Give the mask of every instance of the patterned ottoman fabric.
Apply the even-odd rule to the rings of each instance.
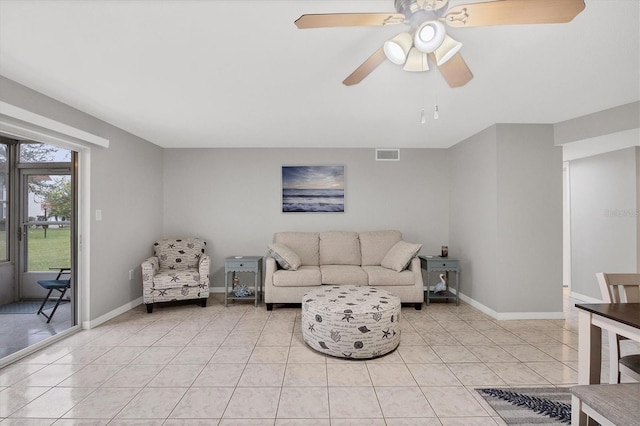
[[[400,319],[401,305],[400,298],[384,290],[368,286],[323,286],[305,294],[302,299],[302,328],[304,341],[315,350],[330,355],[343,358],[366,359],[381,356],[394,350],[400,344]]]

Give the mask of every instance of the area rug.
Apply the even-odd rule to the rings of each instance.
[[[523,425],[527,424],[554,425],[571,423],[571,394],[569,388],[486,388],[482,389],[476,389],[480,394],[508,425]]]
[[[15,302],[8,304],[0,306],[0,314],[33,314],[37,313],[42,302],[35,301],[33,302]],[[55,306],[55,302],[48,302],[45,306],[45,310],[53,308]],[[65,302],[63,301],[61,305]]]

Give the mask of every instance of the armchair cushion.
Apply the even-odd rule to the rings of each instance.
[[[197,268],[190,268],[186,269],[160,269],[153,278],[153,286],[157,289],[162,289],[187,286],[198,286],[200,282],[200,275]]]

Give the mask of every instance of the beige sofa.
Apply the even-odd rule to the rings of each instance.
[[[323,285],[368,285],[384,289],[399,297],[402,303],[415,303],[415,309],[421,309],[424,298],[422,274],[419,260],[417,254],[422,245],[403,242],[401,232],[394,230],[355,232],[336,231],[326,232],[282,232],[276,233],[265,260],[265,290],[264,294],[267,310],[272,310],[274,303],[301,303],[302,296],[313,288]]]

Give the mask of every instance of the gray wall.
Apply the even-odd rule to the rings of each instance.
[[[460,256],[463,270],[461,292],[494,311],[500,313],[562,312],[562,161],[561,150],[553,145],[553,125],[515,125],[498,124],[451,148],[450,160],[452,173],[451,190],[450,251]]]
[[[165,149],[164,229],[174,235],[197,235],[206,238],[212,259],[212,286],[224,286],[224,257],[235,255],[264,255],[275,231],[302,231],[399,229],[406,240],[424,244],[421,253],[439,253],[440,246],[448,243],[448,150],[434,149],[402,149],[400,162],[375,162],[373,149]],[[281,213],[281,165],[316,165],[320,164],[345,165],[345,213]]]
[[[497,228],[497,159],[496,126],[493,126],[456,145],[450,149],[451,188],[450,193],[450,255],[459,258],[462,270],[460,291],[467,296],[488,306],[494,294],[500,291],[500,284],[496,278]]]
[[[572,263],[572,293],[600,299],[601,295],[595,277],[595,272],[637,272],[640,266],[638,258],[638,200],[639,196],[638,161],[640,148],[634,147],[576,160],[570,162]]]
[[[553,126],[540,124],[531,125],[501,124],[497,126],[498,156],[497,188],[498,192],[498,251],[496,271],[503,288],[495,295],[495,310],[499,312],[562,312],[562,246],[563,207],[562,200],[562,149],[554,146]]]
[[[399,228],[407,239],[425,244],[422,253],[438,253],[440,245],[449,244],[451,255],[461,257],[463,270],[461,292],[497,312],[561,312],[561,167],[558,149],[552,148],[554,128],[564,141],[577,140],[568,133],[580,123],[573,121],[558,125],[496,125],[447,150],[402,149],[400,162],[374,162],[374,149],[163,149],[0,76],[0,100],[109,139],[110,149],[92,148],[91,179],[91,282],[90,319],[95,319],[136,299],[141,293],[139,262],[151,253],[150,242],[165,235],[199,235],[210,240],[214,286],[223,286],[223,258],[239,254],[263,254],[274,232],[285,230],[358,230]],[[345,164],[346,177],[346,212],[342,214],[284,214],[280,212],[281,166],[297,164]],[[632,261],[625,263],[629,269],[638,268],[639,237],[637,209],[640,189],[636,186],[631,192],[635,222]],[[638,181],[638,151],[635,147],[635,165],[625,162],[607,167],[605,174],[624,171],[623,182]],[[593,241],[573,241],[574,250],[593,245]],[[608,222],[585,225],[606,232]],[[574,261],[574,274],[591,260]],[[102,209],[103,221],[95,222],[95,209]],[[575,286],[589,281],[578,276],[574,276]],[[128,270],[134,269],[134,281],[128,281]],[[624,108],[627,114],[635,108],[633,104]],[[591,172],[584,173],[584,180],[592,179]],[[593,271],[579,272],[591,278]],[[584,293],[596,296],[592,288]]]
[[[154,145],[95,118],[0,76],[0,99],[8,103],[110,140],[110,148],[91,148],[90,201],[91,205],[90,286],[90,319],[95,319],[134,300],[141,295],[140,261],[151,254],[150,242],[162,234],[163,195],[162,186],[162,149]],[[102,209],[103,221],[95,221],[95,209]],[[128,281],[128,271],[135,268],[134,280]]]

